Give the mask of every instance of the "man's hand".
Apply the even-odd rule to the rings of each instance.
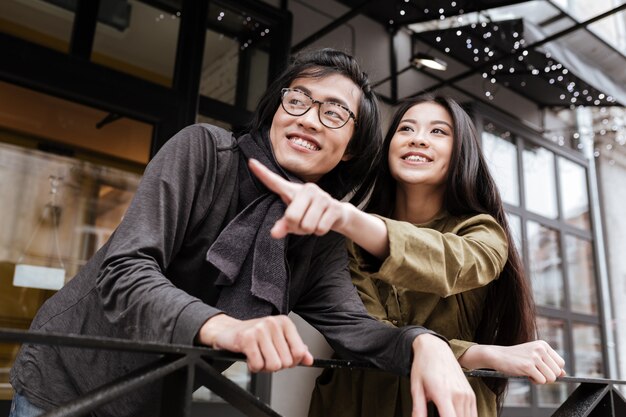
[[[249,320],[239,320],[223,314],[219,314],[206,321],[198,333],[198,339],[201,343],[217,349],[222,349],[246,354],[248,367],[251,372],[259,372],[263,371],[272,372],[302,364],[307,365],[313,365],[313,357],[300,337],[294,324],[287,316],[272,316]]]
[[[510,346],[484,345],[473,345],[459,358],[459,362],[468,369],[489,368],[513,376],[527,376],[534,382],[539,384],[552,383],[558,378],[566,374],[564,368],[565,362],[561,356],[544,341],[538,340],[522,344]]]
[[[427,417],[427,402],[432,401],[436,406],[440,417],[477,417],[477,411],[475,395],[460,366],[448,345],[442,339],[430,334],[422,334],[413,341],[413,353],[414,357],[411,370],[411,391],[413,403],[412,417]]]

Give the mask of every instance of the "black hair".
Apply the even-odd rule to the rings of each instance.
[[[258,104],[250,127],[251,131],[261,132],[270,128],[275,113],[280,105],[282,88],[289,87],[293,80],[300,78],[321,78],[335,74],[344,75],[356,84],[362,92],[358,108],[353,112],[357,113],[355,130],[346,151],[352,157],[348,160],[340,162],[335,168],[321,178],[318,185],[334,197],[340,199],[353,192],[351,200],[354,204],[359,204],[365,197],[372,181],[368,174],[380,153],[382,138],[378,100],[369,83],[367,74],[363,72],[354,57],[341,51],[327,48],[301,53],[295,56],[285,70],[268,88]]]

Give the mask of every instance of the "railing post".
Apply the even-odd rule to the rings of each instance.
[[[191,417],[192,398],[195,372],[195,361],[191,361],[188,365],[164,377],[162,389],[161,412],[161,416],[176,417]]]
[[[567,399],[552,415],[552,417],[563,417],[578,416],[583,417],[587,416],[594,410],[594,417],[607,417],[612,416],[610,402],[611,404],[610,386],[603,384],[585,383],[581,383]],[[606,399],[608,398],[609,407],[607,408]]]

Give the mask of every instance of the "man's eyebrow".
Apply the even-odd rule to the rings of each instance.
[[[330,96],[326,96],[328,97],[323,97],[325,98],[321,100],[316,98],[318,100],[324,102],[330,102],[334,103],[339,104],[349,109],[349,105],[342,99],[336,97]],[[311,96],[313,95],[311,91],[307,88],[303,86],[299,86],[297,85],[290,88],[295,89],[303,92]]]

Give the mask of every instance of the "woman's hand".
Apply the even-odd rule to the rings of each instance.
[[[381,219],[363,212],[349,203],[336,200],[314,183],[297,184],[286,180],[273,172],[254,159],[249,159],[249,167],[251,171],[267,188],[281,197],[287,208],[282,218],[277,221],[270,232],[273,238],[282,238],[289,234],[307,235],[308,234],[323,235],[332,230],[345,236],[373,255],[382,259],[389,255],[389,244],[386,225]]]
[[[557,378],[566,375],[564,368],[565,362],[562,357],[543,340],[539,340],[511,346],[483,345],[473,345],[459,359],[459,364],[468,369],[489,368],[513,376],[527,376],[534,382],[538,384],[553,383]]]
[[[309,235],[307,234],[324,235],[331,230],[340,231],[342,225],[348,221],[351,208],[355,208],[347,203],[343,203],[333,198],[314,183],[297,184],[286,180],[268,169],[258,161],[250,158],[249,167],[254,174],[266,187],[281,197],[287,208],[282,218],[277,221],[271,231],[271,235],[275,238],[282,238],[288,234]]]

